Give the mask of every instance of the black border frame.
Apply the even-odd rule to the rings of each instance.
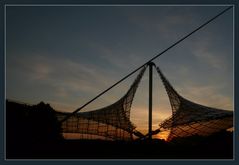
[[[103,164],[105,165],[114,163],[115,164],[134,164],[141,165],[145,164],[149,165],[154,164],[165,164],[169,165],[176,164],[180,163],[185,165],[190,164],[197,164],[195,165],[204,164],[220,165],[231,164],[239,164],[239,154],[238,152],[239,146],[238,136],[239,138],[238,127],[239,124],[238,119],[238,108],[239,104],[238,97],[239,90],[238,86],[239,82],[238,78],[239,74],[238,59],[239,61],[238,52],[238,40],[239,36],[238,35],[239,7],[239,0],[136,0],[85,0],[0,0],[0,32],[1,30],[0,36],[1,40],[0,41],[0,77],[1,75],[0,84],[1,89],[0,98],[0,122],[1,120],[0,129],[0,142],[0,164],[34,164],[47,164],[45,163],[58,164]],[[234,160],[170,160],[131,160],[109,160],[69,160],[32,160],[6,160],[5,157],[4,131],[5,121],[4,117],[5,107],[5,58],[4,54],[5,52],[4,48],[5,48],[4,42],[5,38],[4,29],[5,24],[4,15],[5,5],[18,4],[26,5],[29,4],[33,5],[42,4],[50,4],[55,5],[63,4],[67,5],[82,4],[143,4],[148,4],[152,5],[157,4],[165,4],[170,5],[177,4],[181,5],[188,4],[197,5],[195,4],[227,5],[234,5],[234,111],[235,127],[234,138],[235,150],[234,148],[235,155]]]

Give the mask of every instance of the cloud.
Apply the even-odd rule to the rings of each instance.
[[[33,72],[34,74],[32,76],[33,79],[39,80],[43,80],[47,78],[48,78],[48,75],[49,77],[51,71],[50,67],[44,64],[40,63],[36,64],[33,68],[34,70]]]
[[[170,83],[179,94],[185,98],[193,102],[201,104],[206,106],[218,108],[220,109],[224,109],[233,110],[233,97],[229,90],[232,88],[232,84],[227,78],[225,81],[225,76],[221,75],[221,73],[217,68],[215,72],[213,72],[210,70],[206,70],[207,73],[201,72],[201,71],[197,74],[195,74],[198,68],[192,69],[190,71],[190,67],[183,66],[179,66],[176,70],[170,72],[166,75],[165,73],[165,75],[168,79]],[[168,96],[161,96],[161,103],[162,101],[166,103],[167,103]],[[160,89],[165,89],[161,85]],[[164,91],[160,91],[164,93],[166,92]]]
[[[209,86],[211,85],[205,86],[193,85],[191,84],[186,86],[188,87],[184,88],[182,96],[196,103],[202,104],[203,105],[221,109],[224,109],[233,110],[233,104],[232,98],[231,98],[220,93],[219,94],[220,88],[220,86]]]
[[[206,63],[210,66],[216,69],[221,69],[225,67],[225,61],[226,61],[224,57],[225,55],[222,54],[223,52],[218,51],[212,48],[214,47],[213,44],[210,43],[214,42],[209,40],[211,39],[203,39],[205,40],[201,40],[195,43],[194,49],[192,49],[192,52],[195,57],[199,60],[204,63]]]
[[[99,59],[103,60],[106,65],[108,65],[113,66],[110,68],[117,70],[124,71],[130,68],[135,67],[145,62],[144,58],[146,57],[141,54],[143,53],[138,53],[137,50],[133,51],[135,52],[130,51],[126,45],[122,45],[122,43],[120,43],[117,45],[108,45],[104,43],[99,43],[91,42],[89,45],[89,47],[97,52],[98,56]]]
[[[127,16],[130,22],[140,29],[144,32],[149,32],[153,31],[157,33],[154,34],[161,37],[160,38],[173,40],[177,38],[189,30],[193,24],[197,23],[195,17],[192,12],[190,8],[184,8],[184,10],[177,10],[180,8],[176,7],[160,7],[160,6],[156,8],[154,7],[150,7],[143,9],[146,10],[151,10],[151,12],[141,12],[144,10],[136,9],[132,10],[132,11],[127,13]]]
[[[36,55],[22,56],[22,60],[9,61],[9,65],[7,67],[8,70],[13,70],[18,71],[14,73],[10,71],[8,74],[15,76],[11,74],[16,74],[21,75],[25,77],[23,85],[32,84],[26,88],[30,89],[31,93],[36,93],[33,95],[44,95],[45,101],[52,100],[50,101],[59,102],[54,104],[58,107],[62,104],[67,104],[67,102],[76,105],[67,107],[71,108],[79,106],[83,104],[88,101],[107,88],[115,83],[119,78],[116,72],[106,69],[105,68],[81,61],[74,61],[68,58],[54,58],[50,56],[45,55],[45,56],[34,54]],[[136,74],[128,80],[124,82],[117,86],[106,94],[98,99],[100,100],[88,107],[95,109],[115,102],[126,93],[134,79]],[[22,96],[27,93],[21,93]],[[10,65],[14,63],[16,65]],[[38,93],[40,89],[41,93]],[[67,106],[62,106],[65,108]]]

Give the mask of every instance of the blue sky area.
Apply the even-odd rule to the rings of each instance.
[[[54,109],[69,112],[73,111],[98,94],[169,46],[176,41],[226,8],[228,6],[6,6],[6,98],[33,104],[43,101],[50,104]],[[233,10],[231,9],[214,21],[154,61],[159,67],[174,87],[183,97],[203,105],[224,109],[233,110]],[[136,93],[131,112],[131,119],[139,129],[147,128],[148,102],[148,72],[147,70]],[[165,91],[156,71],[154,71],[154,93],[153,126],[156,128],[160,122],[171,114],[170,105]],[[126,93],[137,74],[134,75],[87,107],[83,111],[99,108],[114,102]]]

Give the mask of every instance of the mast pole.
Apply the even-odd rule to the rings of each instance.
[[[148,123],[148,127],[149,125],[148,130],[149,140],[152,140],[152,106],[153,100],[152,102],[153,94],[153,89],[152,91],[153,83],[153,77],[152,79],[153,73],[153,65],[156,65],[152,62],[150,62],[148,63],[149,69],[149,113],[148,118],[149,116]]]

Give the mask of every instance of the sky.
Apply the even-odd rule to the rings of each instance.
[[[6,6],[6,98],[35,105],[41,101],[50,104],[55,110],[72,112],[104,90],[184,36],[226,8],[227,6],[121,6],[114,6]],[[231,9],[211,23],[153,61],[161,70],[178,93],[182,96],[192,101],[203,105],[222,109],[233,110],[233,10]],[[147,69],[136,92],[131,111],[131,121],[136,125],[138,130],[146,130],[148,122],[148,71]],[[171,115],[170,104],[166,92],[158,75],[154,69],[153,78],[153,129],[158,128],[158,124]],[[112,104],[124,95],[137,75],[138,72],[117,86],[81,111],[94,110]]]

